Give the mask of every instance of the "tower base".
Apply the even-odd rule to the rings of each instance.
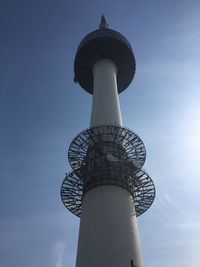
[[[111,185],[107,185],[94,188],[87,192],[84,196],[82,204],[82,212],[81,217],[79,237],[77,257],[76,267],[131,267],[131,260],[138,267],[143,267],[143,264],[140,245],[139,233],[136,218],[136,214],[132,195],[126,190],[120,187]]]

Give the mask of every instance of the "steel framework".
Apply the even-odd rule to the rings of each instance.
[[[71,143],[69,148],[68,155],[69,162],[73,170],[76,172],[76,170],[86,165],[97,164],[100,160],[101,164],[103,161],[99,159],[112,160],[118,162],[126,161],[127,164],[133,164],[137,168],[141,168],[145,161],[146,156],[146,152],[145,147],[141,139],[132,131],[128,129],[123,127],[113,126],[99,126],[97,127],[89,128],[77,135]]]
[[[145,147],[141,139],[132,131],[124,127],[112,126],[99,126],[84,130],[74,138],[70,145],[68,153],[68,159],[73,171],[66,175],[61,187],[61,198],[66,208],[76,215],[80,217],[81,211],[82,200],[86,192],[97,186],[108,185],[114,185],[119,186],[129,191],[133,197],[137,217],[143,213],[150,207],[154,200],[155,196],[155,187],[152,180],[146,172],[141,169],[146,159],[146,152]]]
[[[61,198],[66,208],[71,212],[76,215],[80,217],[81,211],[82,200],[84,196],[85,192],[97,186],[106,185],[113,185],[120,186],[129,191],[133,197],[136,213],[136,217],[142,214],[150,207],[154,200],[155,196],[155,187],[152,180],[148,174],[143,170],[139,170],[138,172],[128,176],[127,180],[123,180],[114,178],[94,179],[87,183],[77,175],[73,171],[66,175],[61,187]],[[84,189],[86,186],[87,190]]]

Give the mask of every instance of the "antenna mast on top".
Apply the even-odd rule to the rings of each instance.
[[[99,25],[99,29],[104,29],[108,28],[108,25],[106,19],[104,15],[101,16],[101,21]]]

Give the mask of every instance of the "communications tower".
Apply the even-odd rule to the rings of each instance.
[[[144,213],[153,203],[155,196],[155,188],[152,180],[142,168],[146,157],[145,147],[141,139],[131,130],[123,126],[118,94],[125,90],[133,79],[135,71],[135,61],[133,52],[130,44],[122,34],[109,28],[104,16],[102,16],[99,29],[88,34],[81,42],[77,50],[74,64],[75,80],[85,90],[93,96],[93,100],[91,116],[90,127],[76,136],[70,145],[68,153],[68,160],[73,170],[66,175],[61,187],[61,198],[66,208],[74,214],[80,217],[80,225],[76,267],[143,267],[143,263],[137,221],[136,217]]]

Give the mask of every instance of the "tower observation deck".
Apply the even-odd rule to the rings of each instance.
[[[109,28],[103,15],[99,29],[90,33],[81,41],[76,54],[74,64],[75,80],[84,90],[93,95],[93,99],[91,116],[90,127],[76,136],[69,146],[68,159],[72,169],[65,177],[61,187],[61,198],[66,208],[74,214],[80,217],[80,225],[76,267],[144,267],[143,262],[137,221],[136,217],[144,213],[153,203],[155,196],[155,189],[152,179],[142,168],[146,158],[146,150],[143,142],[138,135],[123,125],[119,101],[119,94],[127,88],[133,79],[135,72],[135,58],[130,44],[122,34]]]

